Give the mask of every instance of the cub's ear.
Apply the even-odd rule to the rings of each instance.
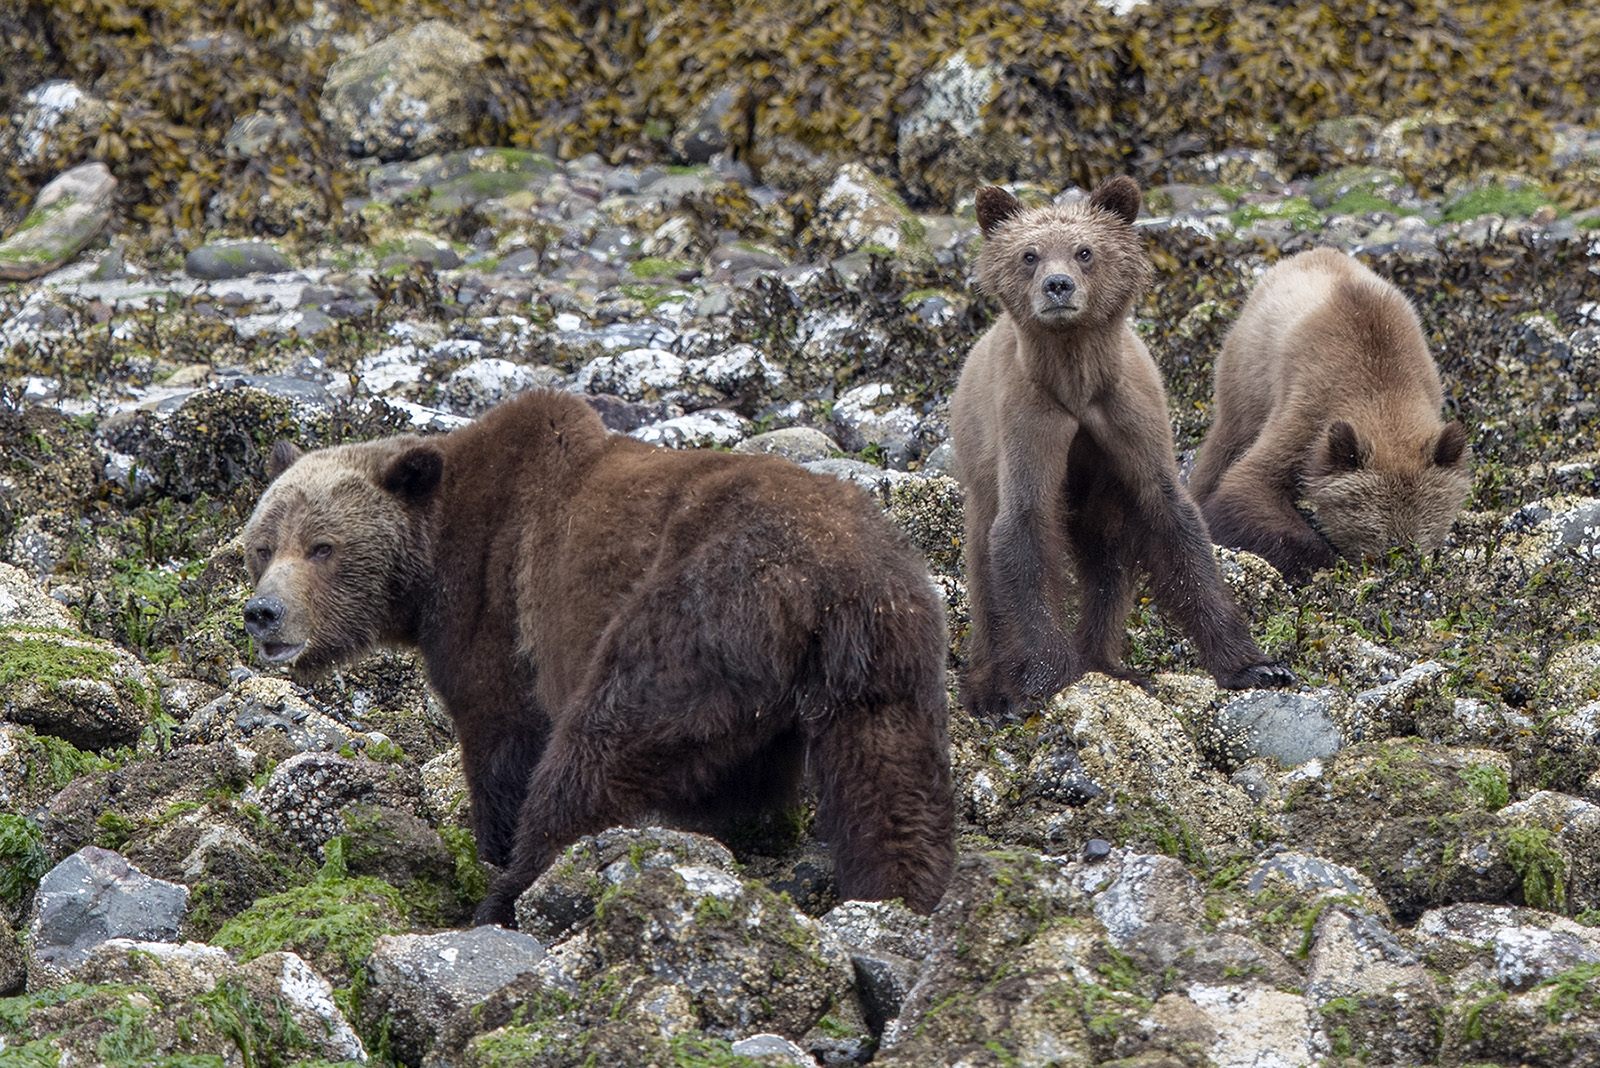
[[[1445,467],[1454,466],[1462,462],[1465,452],[1467,433],[1463,424],[1458,421],[1452,421],[1444,426],[1435,445],[1433,461],[1437,466]]]
[[[1360,469],[1366,461],[1368,450],[1351,425],[1343,420],[1330,424],[1327,437],[1327,462],[1330,472],[1353,471]]]
[[[410,503],[420,503],[428,498],[438,486],[442,476],[444,458],[437,446],[426,443],[417,443],[406,448],[391,462],[383,474],[381,484],[385,490]]]
[[[1142,194],[1136,181],[1124,174],[1103,181],[1092,193],[1088,201],[1091,206],[1106,210],[1122,218],[1126,223],[1131,224],[1136,220],[1142,203]]]
[[[275,480],[304,455],[304,451],[293,443],[285,440],[279,440],[274,445],[270,453],[267,466],[267,471],[269,482]]]
[[[990,186],[981,188],[976,195],[976,212],[981,231],[985,237],[989,237],[994,228],[1023,210],[1021,203],[1009,192],[999,187]]]

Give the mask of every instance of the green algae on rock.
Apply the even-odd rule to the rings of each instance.
[[[44,275],[69,261],[94,239],[112,218],[112,200],[118,183],[103,163],[95,162],[82,165],[57,177],[41,190],[31,210],[16,228],[0,245],[0,281],[22,281]]]
[[[145,668],[117,646],[60,632],[7,628],[0,630],[0,714],[12,722],[31,726],[84,749],[102,749],[134,742],[159,709],[159,693]]]

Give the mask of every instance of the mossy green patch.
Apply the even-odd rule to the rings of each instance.
[[[687,270],[691,269],[692,265],[680,260],[658,257],[644,257],[630,264],[628,270],[633,276],[642,280],[670,280]]]
[[[728,1040],[698,1035],[686,1034],[675,1036],[670,1043],[673,1068],[760,1068],[764,1061],[734,1053]]]
[[[574,1068],[598,1068],[598,1055],[585,1050],[589,1039],[588,1030],[578,1030],[573,1033],[531,1025],[519,1025],[499,1028],[473,1038],[467,1046],[471,1064],[485,1068],[511,1068],[531,1064],[557,1064],[570,1065]]]
[[[1280,201],[1261,204],[1250,204],[1237,208],[1229,214],[1230,221],[1236,229],[1244,229],[1259,220],[1286,220],[1295,232],[1303,232],[1320,226],[1325,219],[1306,197],[1289,197]]]
[[[1441,217],[1443,222],[1462,222],[1487,214],[1496,214],[1509,217],[1525,218],[1552,201],[1542,190],[1525,186],[1514,190],[1496,185],[1467,192],[1446,206]]]
[[[1563,911],[1566,904],[1565,884],[1565,863],[1551,841],[1551,831],[1538,827],[1520,827],[1503,830],[1500,836],[1505,846],[1507,863],[1522,879],[1521,889],[1524,903],[1533,908],[1550,911]]]
[[[1463,777],[1476,795],[1479,802],[1486,811],[1493,812],[1505,807],[1510,802],[1510,788],[1508,776],[1504,770],[1492,765],[1474,765],[1463,771]]]
[[[1164,854],[1177,858],[1189,866],[1200,869],[1209,868],[1209,862],[1202,837],[1176,812],[1165,804],[1144,805],[1141,810],[1130,814],[1119,824],[1115,837],[1119,844],[1145,844]]]
[[[108,811],[101,814],[96,821],[96,829],[95,844],[105,849],[116,850],[120,849],[138,829],[138,823],[115,811]]]
[[[1591,1010],[1600,1004],[1600,963],[1587,963],[1540,982],[1538,989],[1549,993],[1545,1008],[1549,1020],[1554,1024],[1571,1013]]]
[[[25,744],[31,750],[28,771],[29,782],[36,786],[58,790],[82,775],[115,767],[115,762],[94,753],[80,750],[68,742],[50,735],[34,733]]]
[[[14,237],[43,226],[52,219],[57,217],[67,210],[70,204],[66,202],[58,201],[57,202],[32,210],[16,228],[11,236]]]
[[[682,291],[673,287],[643,283],[623,283],[617,289],[628,298],[640,301],[648,309],[652,311],[664,304],[677,299],[681,299]]]
[[[230,1039],[239,1050],[246,1068],[276,1068],[299,1061],[295,1054],[317,1048],[295,1021],[287,1004],[276,998],[265,1004],[242,983],[225,977],[213,990],[200,996],[197,1001],[210,1026]]]
[[[103,679],[110,675],[121,658],[113,651],[74,644],[70,645],[42,636],[14,631],[0,636],[0,688],[9,687],[21,682],[35,682],[48,687],[73,679]]]
[[[0,1050],[0,1068],[57,1068],[61,1063],[61,1053],[49,1039],[36,1039],[19,1046],[11,1044]]]
[[[0,813],[0,901],[16,903],[33,890],[50,867],[49,857],[44,848],[42,830],[33,820],[11,813]]]
[[[330,957],[351,977],[358,974],[378,935],[404,931],[407,909],[400,893],[386,882],[372,877],[347,877],[342,850],[330,843],[327,861],[312,883],[258,899],[250,908],[226,921],[210,941],[233,952],[244,962],[273,951],[293,950],[311,958]]]

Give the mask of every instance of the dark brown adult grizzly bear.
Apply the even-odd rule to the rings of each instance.
[[[989,719],[1008,717],[1026,702],[1053,694],[1090,669],[1127,677],[1119,663],[1138,572],[1149,572],[1156,601],[1188,633],[1219,684],[1232,688],[1288,685],[1294,676],[1261,653],[1221,578],[1204,522],[1179,480],[1163,387],[1155,364],[1127,321],[1132,305],[1150,282],[1151,269],[1133,225],[1142,199],[1135,181],[1121,176],[1102,183],[1083,204],[1025,209],[1005,190],[985,187],[977,197],[978,220],[986,240],[978,261],[978,285],[1000,301],[1005,311],[970,352],[952,401],[952,433],[966,499],[966,562],[972,614],[961,700],[973,715]],[[1076,632],[1069,638],[1063,617],[1068,553],[1077,567],[1081,605]]]
[[[1203,443],[1190,485],[1217,542],[1258,553],[1292,579],[1334,563],[1339,555],[1359,559],[1411,541],[1430,551],[1442,543],[1470,488],[1465,429],[1459,422],[1441,422],[1442,388],[1415,310],[1396,287],[1341,251],[1321,247],[1284,260],[1266,271],[1225,340],[1215,368],[1215,420]],[[1303,494],[1315,519],[1308,519],[1295,505]]]
[[[443,437],[406,436],[306,453],[282,442],[272,453],[271,482],[244,530],[244,545],[256,593],[245,608],[246,625],[266,660],[312,674],[385,642],[416,646],[459,734],[480,855],[506,869],[476,913],[478,922],[511,923],[515,899],[572,840],[650,811],[702,820],[787,803],[806,765],[818,775],[822,831],[832,848],[840,892],[849,898],[902,898],[922,913],[937,905],[953,866],[953,805],[948,756],[943,605],[918,554],[859,489],[775,458],[666,450],[607,433],[597,415],[576,395],[528,394]]]

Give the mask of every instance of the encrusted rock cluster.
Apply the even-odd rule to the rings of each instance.
[[[769,12],[735,39],[718,4],[583,19],[560,5],[478,14],[336,2],[231,10],[191,33],[153,19],[136,32],[32,1],[0,18],[21,81],[0,79],[0,1005],[0,1059],[19,1063],[519,1065],[1588,1065],[1600,1059],[1600,134],[1582,71],[1587,11],[1525,4],[1518,24],[1430,0],[1393,17],[1372,48],[1417,47],[1418,70],[1446,88],[1502,38],[1519,59],[1479,73],[1460,99],[1514,82],[1517,102],[1500,110],[1376,96],[1352,51],[1348,107],[1296,97],[1273,65],[1308,41],[1341,42],[1349,5],[1245,4],[1174,38],[1178,5],[970,11],[960,27],[885,23],[887,7],[852,12],[852,31],[899,43],[902,66],[829,38],[833,21]],[[1261,643],[1304,680],[1296,691],[1223,693],[1147,600],[1135,605],[1126,660],[1146,686],[1089,676],[1014,725],[975,724],[951,704],[961,858],[949,894],[930,918],[891,903],[840,902],[809,805],[713,839],[659,827],[615,828],[577,842],[518,902],[519,932],[465,926],[494,872],[476,860],[454,735],[412,655],[391,650],[306,685],[255,663],[239,617],[247,591],[238,535],[280,438],[311,446],[454,427],[530,388],[582,393],[612,430],[665,446],[776,454],[860,485],[923,552],[949,607],[954,669],[967,623],[959,463],[949,445],[948,399],[964,352],[997,310],[972,284],[975,187],[1003,180],[1027,203],[1074,200],[1114,162],[1142,179],[1155,283],[1133,322],[1163,368],[1185,464],[1211,421],[1211,360],[1255,277],[1278,257],[1318,244],[1346,249],[1400,286],[1417,307],[1474,454],[1474,493],[1440,552],[1342,564],[1292,587],[1260,558],[1219,549],[1223,573]],[[1020,55],[1031,18],[1080,57],[1069,70]],[[1480,49],[1437,54],[1411,19]],[[138,69],[168,87],[170,112],[153,109]],[[1521,65],[1537,54],[1552,67],[1541,96]],[[1276,100],[1271,124],[1236,110]],[[1302,34],[1251,36],[1288,18]]]

